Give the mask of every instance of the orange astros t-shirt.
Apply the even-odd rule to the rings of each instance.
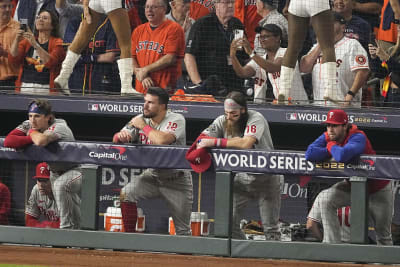
[[[177,79],[182,75],[181,64],[184,54],[185,47],[184,34],[182,27],[178,24],[170,20],[165,20],[162,24],[152,31],[149,22],[138,26],[133,32],[131,37],[132,43],[132,57],[136,59],[140,67],[146,66],[155,62],[167,54],[176,54],[176,62],[175,64],[160,70],[153,72],[149,74],[155,85],[164,89],[175,88]],[[140,81],[136,80],[136,84],[135,88],[138,92],[147,93]]]

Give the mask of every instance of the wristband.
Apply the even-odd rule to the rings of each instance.
[[[214,141],[214,146],[217,147],[226,148],[227,146],[227,138],[216,138]]]
[[[253,58],[256,54],[255,50],[254,49],[250,55],[249,54],[250,58]]]
[[[153,129],[150,125],[146,125],[142,130],[147,137],[149,136],[149,134]]]
[[[355,97],[355,93],[352,91],[350,89],[347,93],[347,94],[353,96],[351,97]]]
[[[114,133],[113,140],[112,139],[113,143],[118,143],[119,141],[119,136],[118,138],[119,133],[118,131],[115,135]]]

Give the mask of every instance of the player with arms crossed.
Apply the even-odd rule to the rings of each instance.
[[[122,188],[120,196],[123,221],[126,232],[134,232],[137,219],[137,202],[146,199],[161,197],[166,201],[176,227],[176,233],[179,235],[190,235],[190,217],[193,200],[193,193],[192,178],[189,170],[159,169],[149,169],[144,170],[140,177],[135,177],[132,181]],[[119,132],[114,135],[113,140],[114,143],[132,143],[160,145],[186,145],[185,120],[183,115],[167,111],[167,107],[169,99],[168,93],[163,89],[159,87],[150,87],[145,95],[144,100],[143,114],[137,115]]]
[[[132,82],[133,68],[131,54],[131,42],[130,38],[131,34],[130,23],[128,14],[123,5],[124,5],[125,1],[117,0],[83,0],[84,18],[78,31],[72,43],[69,47],[65,60],[63,62],[61,71],[59,75],[54,81],[57,88],[66,89],[69,94],[68,85],[68,81],[70,76],[73,71],[75,65],[79,59],[83,50],[87,47],[90,39],[95,33],[100,22],[103,18],[102,14],[106,14],[110,20],[114,31],[116,35],[121,52],[120,58],[117,62],[121,81],[121,94],[137,94],[138,92],[132,88]]]
[[[336,62],[334,46],[333,21],[333,17],[330,5],[329,0],[290,0],[288,12],[289,35],[288,40],[288,47],[282,61],[281,74],[281,88],[278,99],[281,104],[287,101],[292,87],[292,82],[297,59],[304,43],[307,32],[309,26],[310,18],[312,18],[311,22],[319,43],[321,47],[323,64],[322,65],[321,80],[326,81],[325,85],[324,96],[324,100],[336,100]]]
[[[356,125],[348,123],[348,116],[343,110],[339,109],[329,110],[325,123],[327,130],[308,147],[304,157],[309,161],[316,162],[321,162],[332,158],[338,162],[348,163],[356,159],[362,154],[375,154],[371,144],[364,132],[358,129]],[[393,195],[393,183],[389,180],[368,179],[368,188],[369,198],[368,202],[371,221],[375,223],[376,240],[378,245],[392,245],[391,226],[394,202]],[[341,243],[341,238],[339,221],[337,218],[337,209],[346,206],[350,206],[351,192],[351,185],[348,180],[344,180],[335,184],[331,187],[318,193],[316,200],[321,211],[321,220],[324,228],[323,233],[323,242],[330,243]]]
[[[198,140],[197,148],[215,147],[245,149],[259,149],[272,150],[274,149],[268,123],[261,113],[247,109],[246,97],[240,92],[234,91],[228,94],[224,102],[225,115],[220,116],[206,129],[202,133]],[[244,173],[237,173],[234,178],[233,209],[233,223],[232,238],[244,239],[244,234],[240,229],[240,221],[243,215],[244,209],[250,200],[257,199],[265,236],[267,240],[280,240],[280,233],[278,224],[281,204],[280,193],[280,175]]]
[[[48,165],[45,161],[36,165],[36,175],[32,177],[36,180],[36,184],[33,188],[25,210],[25,220],[26,226],[32,227],[51,228],[59,228],[60,222],[59,215],[57,207],[52,190],[50,180],[50,170]],[[45,220],[40,221],[41,216],[45,217]]]
[[[4,141],[4,147],[23,148],[32,144],[43,147],[55,141],[75,141],[74,135],[64,119],[56,119],[52,112],[51,104],[46,99],[35,99],[29,104],[28,109],[29,120],[25,121],[7,135]],[[50,164],[50,179],[57,206],[59,210],[60,220],[60,228],[70,228],[77,229],[80,225],[80,196],[82,177],[80,166],[77,164],[55,162]]]

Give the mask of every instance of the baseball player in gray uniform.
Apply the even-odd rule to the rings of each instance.
[[[198,142],[197,148],[210,147],[223,147],[243,149],[257,149],[274,150],[268,123],[261,113],[247,109],[246,97],[241,93],[235,91],[228,94],[224,103],[225,115],[220,116],[206,129],[201,133],[213,138],[202,137]],[[237,173],[234,178],[233,211],[233,224],[232,237],[237,238],[244,239],[244,234],[240,229],[240,221],[242,218],[244,209],[250,200],[257,199],[258,203],[260,215],[263,224],[264,232],[267,240],[280,240],[280,233],[278,224],[281,204],[280,193],[280,183],[281,175],[245,173]]]
[[[44,99],[35,99],[29,104],[28,109],[29,120],[25,121],[7,135],[4,142],[5,147],[22,148],[32,144],[39,146],[46,146],[50,143],[57,141],[74,141],[75,139],[71,130],[68,126],[65,120],[55,118],[52,112],[52,108],[49,102]],[[59,210],[60,220],[60,228],[79,228],[80,222],[80,197],[82,174],[79,165],[68,163],[50,163],[50,179],[55,199]]]
[[[25,218],[26,226],[34,227],[53,228],[59,228],[60,222],[59,218],[59,214],[55,200],[54,195],[52,191],[50,180],[50,170],[48,165],[45,161],[36,165],[36,174],[33,178],[36,180],[36,184],[33,188],[26,207],[25,212],[26,217]],[[41,217],[44,217],[45,219],[41,221]]]
[[[306,228],[311,231],[316,238],[320,241],[324,240],[323,239],[323,231],[321,231],[321,227],[323,227],[322,222],[322,215],[321,215],[323,211],[321,207],[321,198],[317,197],[315,200],[313,205],[307,217]],[[350,243],[350,206],[340,207],[342,208],[337,209],[337,217],[339,221],[341,241],[345,243]]]
[[[120,194],[122,215],[125,229],[126,232],[134,232],[137,219],[137,202],[146,199],[161,197],[166,201],[176,227],[176,233],[179,235],[190,235],[190,216],[192,208],[193,198],[193,190],[191,173],[187,170],[159,169],[146,169],[140,176],[136,177],[129,183],[123,187]],[[157,87],[151,87],[144,97],[144,101],[143,114],[137,115],[119,132],[114,135],[113,140],[114,143],[132,143],[162,145],[186,145],[185,124],[185,118],[180,114],[167,111],[167,107],[169,99],[169,95],[164,89]]]

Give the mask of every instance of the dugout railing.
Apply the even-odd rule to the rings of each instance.
[[[304,158],[304,153],[291,151],[250,151],[226,149],[222,150],[215,149],[211,151],[213,162],[213,167],[216,172],[215,195],[215,224],[213,237],[174,236],[155,234],[135,234],[98,231],[97,219],[98,213],[98,195],[99,181],[97,171],[97,165],[128,165],[145,168],[149,167],[186,169],[191,168],[183,157],[188,148],[180,147],[160,146],[122,145],[117,147],[124,148],[124,160],[89,157],[94,153],[103,153],[115,146],[109,143],[75,142],[64,142],[52,144],[45,148],[31,146],[22,151],[3,147],[3,139],[0,139],[0,159],[18,161],[78,162],[84,164],[81,211],[82,211],[81,224],[82,230],[43,229],[14,226],[0,226],[0,243],[33,244],[56,246],[142,251],[152,251],[242,257],[330,261],[396,263],[400,263],[400,247],[386,246],[366,245],[367,231],[367,201],[366,178],[400,179],[400,158],[387,156],[362,156],[359,161],[348,164],[339,169],[334,165],[309,163]],[[352,185],[351,244],[328,244],[304,242],[281,242],[238,240],[230,238],[231,229],[232,193],[233,171],[245,171],[290,174],[300,174],[330,177],[350,177]]]
[[[5,93],[0,91],[0,112],[25,112],[30,101],[36,98],[45,98],[49,100],[53,107],[53,111],[59,114],[78,114],[82,116],[131,116],[142,113],[143,101],[143,97],[130,97],[95,95],[85,97],[80,95],[71,96],[47,95],[20,95],[13,93]],[[261,104],[252,104],[250,101],[247,108],[259,111],[271,123],[276,123],[308,125],[318,125],[326,119],[326,113],[330,108],[326,107],[307,105],[283,105]],[[346,111],[349,116],[349,122],[354,123],[361,127],[376,128],[398,130],[400,127],[400,109],[388,108],[371,107],[367,108],[347,108]],[[218,116],[224,113],[223,106],[223,99],[219,99],[220,103],[177,101],[172,101],[168,104],[169,110],[179,113],[185,116],[186,120],[213,120]]]

